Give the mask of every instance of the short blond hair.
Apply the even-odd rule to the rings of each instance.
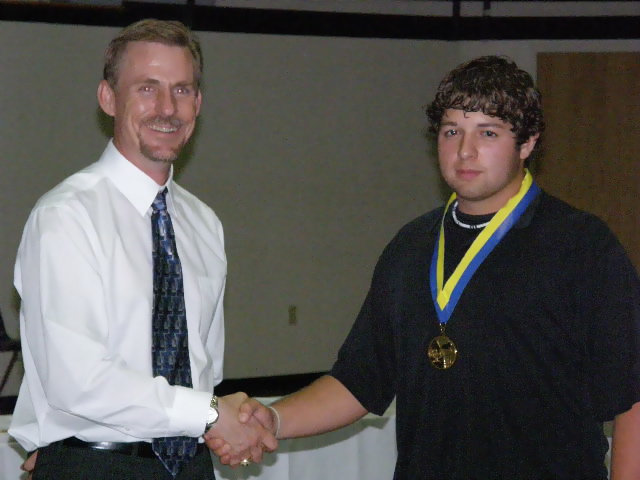
[[[200,43],[196,35],[180,21],[166,21],[154,19],[146,19],[134,23],[123,29],[118,36],[111,40],[105,52],[103,78],[115,89],[119,72],[120,62],[128,44],[136,41],[161,43],[170,46],[177,46],[187,48],[193,58],[194,81],[197,88],[199,88],[203,67],[203,62]]]

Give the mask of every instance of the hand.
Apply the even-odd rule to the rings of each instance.
[[[271,410],[258,401],[252,398],[247,398],[240,406],[238,413],[238,419],[241,424],[253,424],[257,422],[275,438],[275,434],[277,427],[277,420]],[[220,459],[221,463],[226,464],[232,463],[233,459],[233,447],[223,438],[212,436],[208,446]]]
[[[246,423],[253,417],[259,421],[265,429],[266,429],[275,436],[278,426],[278,420],[271,409],[253,398],[247,398],[240,406],[238,417],[240,423]]]
[[[29,473],[28,474],[27,480],[31,480],[35,466],[38,453],[37,449],[24,461],[20,468],[24,471]]]
[[[248,398],[246,394],[239,392],[238,393],[218,398],[219,420],[204,436],[207,446],[218,455],[217,451],[221,442],[225,448],[221,462],[235,467],[245,459],[258,463],[262,461],[263,451],[274,451],[277,447],[277,441],[271,432],[263,427],[257,419],[250,419],[242,424],[238,419],[240,406]]]

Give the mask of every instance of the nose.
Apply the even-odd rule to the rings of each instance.
[[[477,152],[475,143],[473,137],[470,135],[462,135],[459,145],[458,152],[459,157],[463,159],[467,159],[474,158]]]
[[[160,89],[158,93],[157,101],[157,105],[158,113],[165,117],[173,115],[176,111],[176,101],[175,97],[170,89]]]

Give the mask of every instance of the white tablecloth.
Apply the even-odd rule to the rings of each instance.
[[[267,454],[263,464],[233,469],[216,464],[216,473],[218,480],[256,479],[263,480],[325,480],[329,479],[352,480],[392,480],[396,457],[395,426],[395,412],[388,412],[384,417],[368,415],[354,424],[337,431],[313,437],[281,441],[277,454]]]
[[[233,469],[220,465],[214,457],[217,480],[255,479],[260,480],[324,480],[328,479],[351,480],[392,480],[396,458],[395,427],[395,411],[391,408],[383,417],[369,415],[352,425],[337,431],[313,437],[280,441],[278,453],[266,454],[263,464]],[[15,480],[25,478],[19,468],[25,454],[23,450],[6,432],[11,416],[0,416],[0,480]]]
[[[263,464],[233,469],[220,465],[214,457],[216,475],[218,480],[242,480],[246,479],[267,480],[324,480],[328,479],[351,480],[392,480],[396,458],[395,427],[395,411],[393,407],[380,418],[369,414],[354,424],[337,431],[313,437],[280,441],[279,453],[267,454]],[[0,416],[0,480],[10,480],[25,479],[19,468],[25,454],[21,447],[6,434],[11,416]],[[611,446],[611,424],[606,424],[604,430]],[[608,466],[609,454],[605,460]]]
[[[7,431],[11,419],[11,415],[2,415],[0,418],[0,480],[14,480],[27,477],[21,474],[20,465],[23,461],[24,451],[13,439],[8,436]]]

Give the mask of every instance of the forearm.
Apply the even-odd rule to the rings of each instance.
[[[32,322],[26,328],[43,348],[32,349],[30,343],[24,342],[24,357],[30,361],[25,365],[25,378],[35,398],[31,398],[36,409],[49,412],[45,419],[66,418],[82,429],[90,429],[89,422],[106,426],[119,431],[123,434],[140,438],[151,438],[171,433],[197,436],[203,432],[206,421],[206,411],[212,394],[183,387],[171,386],[161,377],[154,377],[131,368],[118,354],[109,349],[107,337],[90,336],[74,332],[54,321],[31,317]]]
[[[258,424],[279,438],[293,438],[313,435],[336,429],[349,424],[364,416],[367,412],[359,402],[338,380],[330,376],[323,376],[307,387],[273,404],[271,410],[255,399],[248,399],[239,406],[238,419],[242,425]],[[223,464],[235,465],[248,456],[236,446],[223,429],[211,429],[205,437],[208,445],[220,459]],[[252,453],[251,457],[255,460],[261,457],[261,451],[257,456]],[[263,441],[269,450],[273,449]]]
[[[273,404],[280,417],[280,428],[278,438],[292,438],[313,435],[337,429],[352,423],[365,415],[367,411],[343,384],[333,377],[327,375],[320,378],[307,387]]]
[[[631,409],[621,414],[617,415],[614,421],[611,457],[611,480],[635,480],[640,478],[640,456],[638,452],[640,451],[640,402],[633,405]]]

